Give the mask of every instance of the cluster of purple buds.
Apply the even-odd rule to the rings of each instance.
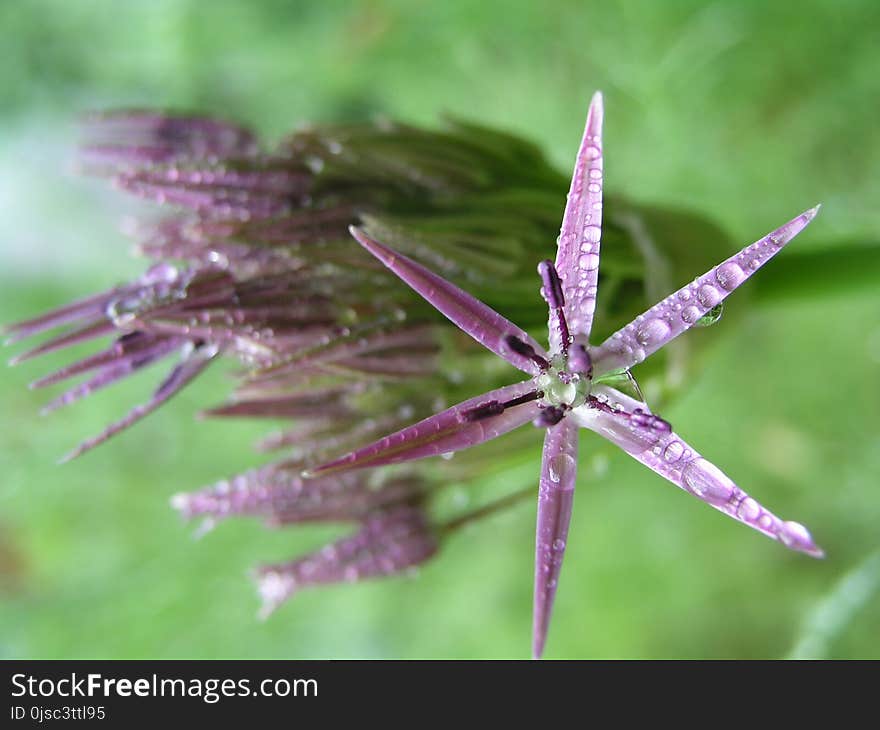
[[[415,471],[386,477],[360,474],[304,479],[300,472],[429,412],[457,385],[437,370],[441,346],[437,317],[429,310],[418,311],[417,300],[349,237],[348,225],[369,219],[382,232],[419,241],[445,269],[488,275],[509,270],[509,262],[493,270],[491,258],[465,246],[451,221],[470,203],[465,193],[503,189],[502,179],[521,187],[529,172],[550,169],[521,142],[460,129],[461,140],[398,125],[303,129],[269,153],[262,151],[255,135],[239,126],[204,117],[129,111],[89,117],[80,161],[87,172],[108,177],[119,189],[162,205],[164,216],[127,225],[139,252],[155,262],[137,279],[7,328],[10,343],[65,328],[12,360],[16,363],[86,342],[111,340],[98,351],[34,381],[30,387],[42,388],[82,379],[47,404],[45,413],[71,404],[164,359],[175,361],[147,400],[63,457],[67,461],[108,440],[167,402],[216,361],[230,359],[246,367],[229,402],[203,410],[203,416],[265,418],[289,423],[257,444],[261,451],[281,452],[279,460],[194,492],[175,495],[171,503],[185,518],[202,520],[201,532],[227,517],[257,517],[273,527],[309,522],[355,524],[354,535],[298,561],[263,573],[263,587],[282,574],[299,586],[402,572],[434,555],[440,537],[452,528],[432,521],[430,503],[437,486]],[[410,222],[434,221],[435,232],[415,233]],[[511,224],[527,230],[537,227],[527,216]],[[483,236],[487,252],[501,247],[496,238]],[[506,159],[521,159],[521,171],[512,170]],[[460,158],[460,170],[445,161],[456,153]],[[477,218],[458,226],[471,231]]]

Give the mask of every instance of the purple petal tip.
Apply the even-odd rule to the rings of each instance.
[[[781,243],[786,243],[802,231],[815,217],[821,208],[821,203],[803,213],[781,228],[778,232],[785,238]]]
[[[349,225],[349,233],[354,237],[357,242],[385,265],[389,267],[393,264],[396,258],[390,249],[365,234],[361,229],[353,225]]]
[[[604,101],[602,91],[596,91],[591,100],[590,106],[591,122],[601,122],[602,118],[604,115]]]
[[[814,542],[812,537],[805,526],[797,522],[788,521],[783,523],[779,531],[779,539],[782,544],[791,549],[805,554],[818,559],[824,558],[826,553]]]

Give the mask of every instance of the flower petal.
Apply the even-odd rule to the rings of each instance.
[[[321,478],[305,479],[295,470],[282,463],[253,469],[194,492],[175,494],[170,502],[186,519],[203,518],[212,523],[233,516],[261,516],[270,527],[296,523],[359,521],[368,517],[370,513],[393,504],[415,501],[425,495],[427,487],[419,478],[411,474],[393,477],[378,485],[373,483],[372,475],[365,472],[353,472]]]
[[[170,337],[168,338],[154,338],[150,345],[132,353],[119,355],[109,362],[94,375],[58,396],[40,410],[44,416],[57,409],[71,404],[127,377],[180,349],[183,343],[180,338]],[[63,370],[46,377],[49,379],[62,377],[66,374]],[[113,347],[108,351],[113,354]]]
[[[258,590],[263,600],[260,616],[265,619],[283,602],[305,587],[345,582],[357,582],[369,579],[400,574],[429,560],[436,552],[439,546],[437,538],[422,509],[417,506],[399,505],[384,511],[380,511],[366,518],[358,531],[307,555],[288,563],[262,566],[257,573]]]
[[[200,374],[218,354],[218,347],[211,345],[193,348],[171,371],[153,393],[147,402],[133,407],[124,417],[108,426],[98,435],[83,442],[62,458],[59,462],[64,463],[78,457],[109,439],[132,425],[156,409],[176,394]]]
[[[542,655],[559,578],[571,516],[577,468],[578,425],[566,418],[557,425],[546,429],[544,444],[537,514],[533,620],[533,656],[538,659]]]
[[[535,392],[534,382],[529,380],[494,390],[463,402],[330,462],[308,470],[307,475],[312,476],[356,468],[370,467],[407,461],[458,451],[497,437],[532,420],[540,412],[536,401],[527,402],[475,419],[467,415],[468,411],[490,404],[499,404]]]
[[[783,226],[748,246],[688,285],[670,295],[614,334],[592,351],[594,374],[598,377],[610,371],[634,366],[696,323],[705,314],[723,300],[777,253],[811,221],[819,210],[818,206],[796,217]]]
[[[632,419],[627,414],[640,407],[644,413],[645,405],[611,388],[596,385],[593,392],[609,410],[585,406],[576,409],[569,416],[585,427],[595,431],[671,482],[722,512],[780,542],[791,549],[816,557],[823,557],[823,551],[815,544],[806,528],[802,524],[782,520],[767,510],[734,483],[719,469],[668,428],[658,428],[643,424],[645,419]],[[619,412],[608,412],[619,407]]]
[[[555,265],[563,284],[566,318],[572,335],[589,335],[596,303],[602,216],[603,159],[602,144],[603,100],[600,92],[596,92],[590,104],[583,137],[576,161],[561,228]],[[559,333],[551,321],[551,350],[560,350]]]
[[[458,287],[412,260],[394,251],[368,236],[360,229],[351,226],[350,232],[359,243],[458,327],[488,349],[522,371],[535,375],[540,372],[540,368],[533,360],[516,353],[506,344],[505,339],[511,335],[527,344],[540,356],[547,359],[547,354],[536,341],[521,329],[486,305]]]

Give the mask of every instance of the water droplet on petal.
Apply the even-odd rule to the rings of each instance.
[[[568,454],[557,454],[549,459],[548,464],[548,469],[550,481],[556,484],[567,480],[576,468],[576,461]]]
[[[556,539],[552,544],[552,549],[557,552],[561,552],[565,549],[566,545],[565,540],[561,539]]]
[[[601,237],[601,228],[598,226],[586,226],[583,232],[583,239],[594,243],[600,241]]]
[[[760,506],[757,501],[750,497],[746,497],[739,505],[737,509],[737,514],[739,518],[747,522],[752,522],[757,519],[761,512]]]
[[[589,253],[580,256],[578,260],[579,267],[583,270],[594,270],[598,268],[599,264],[599,257],[597,254]]]
[[[723,302],[720,302],[695,322],[695,326],[702,327],[707,327],[716,323],[721,319],[723,312]]]
[[[715,466],[703,458],[697,458],[686,465],[683,470],[682,475],[686,485],[696,496],[714,505],[722,505],[728,502],[735,488],[733,483]]]
[[[700,287],[697,296],[698,300],[702,304],[704,308],[710,308],[715,306],[721,300],[721,296],[717,289],[710,285],[707,284]]]
[[[641,324],[636,331],[636,339],[641,345],[646,347],[658,344],[664,340],[670,333],[670,328],[668,324],[661,319],[653,319]]]
[[[716,278],[720,286],[727,291],[731,291],[737,287],[745,278],[745,274],[739,265],[734,262],[729,262],[719,266],[716,272]]]
[[[811,535],[805,526],[799,523],[792,521],[787,521],[782,524],[782,528],[779,534],[780,540],[783,544],[789,547],[808,547],[812,548],[814,545]]]
[[[681,320],[687,324],[693,324],[697,322],[701,315],[701,310],[695,306],[688,306],[681,312]]]
[[[666,447],[663,453],[663,457],[667,462],[672,463],[676,462],[682,457],[684,450],[683,444],[679,441],[671,441]]]

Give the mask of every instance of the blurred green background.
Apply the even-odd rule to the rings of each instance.
[[[873,2],[441,2],[58,1],[0,3],[0,321],[13,321],[126,278],[142,269],[116,228],[133,202],[70,172],[78,117],[87,110],[134,104],[204,110],[250,123],[272,140],[304,120],[335,121],[382,115],[432,125],[445,111],[523,134],[541,144],[562,170],[571,167],[589,95],[599,87],[606,95],[606,186],[639,201],[683,206],[711,217],[744,245],[818,201],[823,213],[791,248],[832,250],[844,244],[876,245],[880,234],[880,75],[880,4]],[[42,420],[37,413],[48,395],[27,391],[27,382],[67,360],[63,355],[3,372],[0,501],[0,657],[525,657],[529,646],[535,506],[529,503],[456,535],[418,577],[309,591],[260,624],[248,570],[258,562],[294,555],[340,532],[322,527],[272,532],[250,522],[225,523],[197,542],[168,506],[169,496],[260,463],[249,447],[265,425],[195,421],[193,412],[226,396],[229,379],[215,371],[146,422],[78,461],[58,468],[56,458],[145,396],[156,376],[141,377]],[[714,349],[701,375],[664,414],[693,444],[775,512],[808,524],[829,558],[816,562],[789,552],[692,499],[620,453],[582,475],[547,653],[548,657],[880,657],[880,429],[880,297],[876,286],[825,288],[821,279],[786,300],[750,302],[747,316],[711,329]],[[493,478],[513,490],[536,478],[539,438],[533,456],[515,465],[498,464]],[[582,454],[599,445],[586,434]]]

